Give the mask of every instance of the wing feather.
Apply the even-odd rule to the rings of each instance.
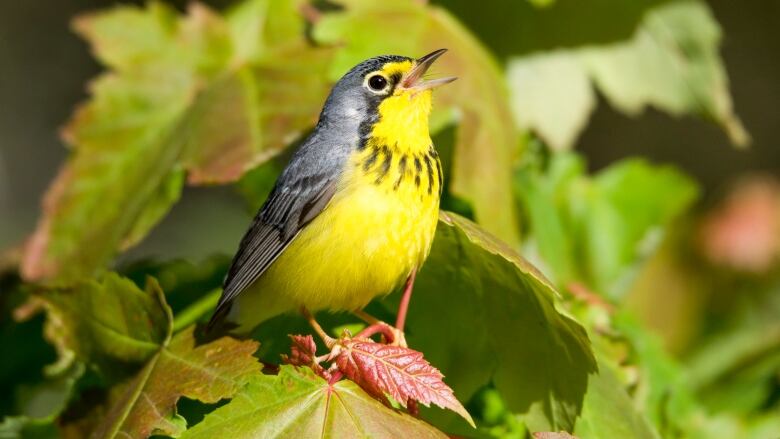
[[[295,238],[302,228],[323,211],[335,192],[337,174],[333,172],[303,176],[295,178],[283,173],[266,202],[255,217],[251,226],[243,238],[223,284],[223,292],[209,325],[211,327],[224,317],[229,309],[232,301],[263,274]]]

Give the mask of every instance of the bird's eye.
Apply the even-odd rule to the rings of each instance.
[[[386,88],[387,84],[387,79],[380,75],[372,75],[368,80],[368,85],[371,90],[378,92],[382,91]]]

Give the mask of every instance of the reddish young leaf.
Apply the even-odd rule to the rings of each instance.
[[[453,391],[443,381],[443,376],[440,371],[431,365],[423,358],[423,354],[408,348],[377,343],[367,339],[348,339],[340,341],[339,347],[336,351],[335,361],[340,371],[351,380],[358,384],[368,393],[380,398],[387,394],[405,407],[411,402],[417,401],[427,406],[431,403],[456,412],[474,426],[472,418],[454,395]]]
[[[309,367],[318,375],[326,379],[330,379],[330,374],[315,360],[316,354],[316,345],[312,335],[289,335],[291,342],[291,355],[282,354],[282,363],[297,366],[302,366]]]
[[[533,439],[578,439],[577,437],[563,431],[559,432],[533,432]]]

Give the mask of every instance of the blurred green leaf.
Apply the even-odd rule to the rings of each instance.
[[[777,401],[777,392],[780,387],[780,322],[777,317],[780,312],[780,285],[775,283],[766,291],[751,292],[756,296],[750,303],[731,307],[730,318],[722,329],[708,334],[686,359],[690,375],[689,382],[703,403],[713,411],[725,411],[744,415],[755,413]]]
[[[66,365],[74,357],[103,374],[112,376],[127,363],[141,363],[153,356],[164,342],[170,332],[172,315],[159,286],[152,278],[148,282],[145,291],[140,289],[132,282],[112,273],[106,273],[101,279],[84,281],[71,287],[45,291],[37,296],[48,312],[45,334],[59,352],[61,362]]]
[[[590,378],[581,417],[577,422],[574,434],[579,437],[584,438],[615,439],[629,438],[640,439],[660,439],[659,435],[639,412],[634,408],[633,403],[614,373],[607,364],[599,363],[599,373]]]
[[[446,438],[447,436],[426,423],[411,416],[388,408],[367,394],[351,381],[343,380],[332,385],[306,368],[297,370],[291,366],[282,366],[278,376],[255,375],[245,388],[231,402],[206,416],[203,421],[182,435],[183,439],[200,438],[229,437],[236,439],[261,437],[265,438],[308,437],[338,438],[347,437],[396,438]]]
[[[91,99],[79,108],[62,133],[75,150],[46,195],[43,215],[23,258],[22,271],[26,279],[72,281],[101,269],[120,247],[134,245],[160,220],[179,197],[184,170],[192,184],[238,180],[242,173],[275,154],[314,122],[328,88],[324,73],[329,58],[329,50],[309,47],[302,32],[304,24],[294,1],[256,0],[232,11],[225,20],[200,4],[193,4],[185,17],[161,3],[152,3],[145,9],[126,5],[80,17],[74,22],[76,30],[90,42],[96,56],[111,70],[92,82]],[[265,7],[272,15],[252,15]]]
[[[625,160],[612,165],[591,178],[584,175],[585,166],[581,158],[570,154],[555,154],[546,172],[541,173],[530,165],[516,174],[516,193],[526,207],[536,245],[544,263],[549,266],[558,285],[568,285],[573,282],[584,282],[589,288],[615,299],[625,293],[627,285],[634,275],[632,268],[655,247],[663,227],[685,210],[697,196],[698,189],[690,179],[671,167],[655,166],[640,159]]]
[[[476,220],[488,230],[510,243],[518,243],[516,218],[510,192],[512,166],[519,149],[518,133],[512,121],[503,76],[494,59],[471,33],[444,9],[409,0],[390,2],[368,2],[345,0],[338,3],[345,6],[345,10],[323,14],[314,26],[314,36],[318,41],[339,45],[331,72],[334,79],[358,62],[378,54],[395,53],[410,56],[421,56],[438,48],[448,48],[449,52],[436,63],[435,71],[459,76],[457,81],[437,91],[435,117],[443,111],[456,115],[458,123],[450,181],[450,189],[454,195],[462,197],[473,204]],[[398,32],[403,28],[403,39]]]
[[[0,438],[5,439],[51,439],[59,437],[56,427],[50,420],[37,420],[22,416],[16,417],[5,417],[0,424]]]
[[[655,7],[644,19],[632,38],[626,42],[568,50],[562,50],[511,60],[508,75],[515,119],[519,126],[537,132],[552,148],[560,150],[571,149],[595,107],[591,81],[614,107],[627,114],[636,115],[649,105],[677,116],[695,114],[713,120],[721,125],[735,145],[744,146],[749,142],[749,136],[733,111],[727,76],[718,52],[721,35],[719,27],[705,3],[687,1]]]
[[[577,57],[566,51],[553,51],[517,59],[510,62],[507,73],[507,78],[511,95],[511,104],[516,124],[522,129],[533,130],[552,148],[556,150],[570,149],[587,124],[590,115],[596,107],[596,98],[588,71]]]
[[[533,431],[571,429],[580,410],[589,374],[595,371],[595,363],[586,334],[579,324],[559,312],[555,305],[555,291],[546,279],[512,249],[470,221],[449,213],[443,213],[429,258],[418,276],[414,295],[407,319],[407,339],[411,347],[425,353],[426,358],[444,373],[445,379],[461,400],[468,400],[476,391],[492,382],[512,412],[520,414]],[[398,295],[392,295],[384,302],[395,313]],[[432,318],[441,314],[444,302],[447,306],[443,318]],[[431,419],[438,425],[450,421]]]

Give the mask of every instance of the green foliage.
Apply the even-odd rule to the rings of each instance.
[[[523,416],[533,430],[570,429],[581,406],[589,373],[595,372],[595,364],[585,332],[577,323],[557,310],[555,304],[555,291],[543,275],[519,256],[513,249],[482,230],[471,222],[453,214],[443,214],[429,259],[417,279],[414,301],[407,318],[409,328],[407,336],[410,345],[424,352],[429,361],[441,370],[459,398],[467,400],[480,388],[493,383],[510,410]],[[446,321],[431,318],[431,314],[444,303],[448,304]],[[390,296],[387,301],[391,310],[396,309],[397,296]],[[543,368],[537,367],[540,361],[547,365]]]
[[[277,376],[256,376],[231,402],[208,415],[203,422],[186,432],[182,437],[191,439],[220,437],[251,438],[321,437],[326,438],[359,437],[388,438],[410,437],[419,438],[447,438],[444,434],[422,421],[399,413],[381,404],[349,380],[331,384],[304,368],[296,370],[291,366],[283,366]]]
[[[689,206],[697,196],[697,187],[690,179],[672,168],[653,166],[640,159],[631,159],[616,163],[592,177],[585,175],[585,162],[576,155],[563,153],[554,155],[543,171],[538,164],[531,162],[516,174],[516,192],[526,208],[534,240],[527,243],[536,249],[558,285],[565,286],[578,281],[611,298],[617,298],[626,292],[626,285],[630,285],[631,267],[652,251],[659,238],[658,233]]]
[[[725,70],[717,54],[721,30],[703,2],[676,2],[653,10],[643,20],[629,41],[599,46],[549,52],[510,60],[508,74],[516,123],[521,127],[534,130],[554,149],[566,150],[572,147],[596,105],[595,88],[616,108],[629,115],[636,115],[649,105],[674,115],[697,114],[716,122],[726,131],[733,143],[744,147],[750,139],[733,111]]]
[[[291,26],[297,24],[298,38],[290,40],[297,28],[265,26],[260,22],[248,23],[267,2],[258,0],[237,9],[223,19],[201,5],[194,5],[187,16],[180,17],[176,11],[160,3],[151,3],[145,10],[128,5],[82,17],[74,22],[76,30],[90,42],[97,58],[110,69],[91,85],[92,99],[80,107],[64,130],[65,139],[76,150],[47,193],[45,211],[23,261],[22,271],[28,279],[72,281],[101,269],[118,250],[138,242],[179,197],[184,169],[191,184],[234,181],[250,168],[278,152],[292,136],[298,135],[314,121],[327,89],[324,76],[310,73],[324,67],[328,51],[309,47],[302,33],[303,27],[291,2],[274,2],[273,17]],[[104,203],[104,194],[111,192],[111,203]]]
[[[386,2],[347,0],[325,2],[242,0],[222,14],[194,2],[184,14],[158,1],[143,7],[124,5],[78,17],[73,26],[107,70],[90,85],[90,99],[79,107],[62,132],[73,151],[46,195],[42,217],[18,264],[1,262],[2,311],[3,391],[1,437],[237,437],[514,437],[550,437],[563,430],[584,438],[763,438],[780,429],[777,372],[780,368],[776,281],[748,283],[750,301],[726,303],[737,315],[707,323],[696,347],[675,357],[630,309],[636,281],[662,241],[667,252],[689,244],[678,237],[692,234],[685,218],[700,193],[696,183],[677,169],[638,158],[622,160],[590,174],[583,157],[571,151],[595,106],[597,91],[619,112],[636,116],[647,106],[675,115],[697,115],[719,124],[736,145],[749,140],[732,108],[725,71],[717,52],[722,32],[703,1],[632,2],[541,0],[506,2],[497,14],[470,0],[441,5],[409,0]],[[233,184],[255,210],[262,203],[295,144],[312,127],[330,85],[354,63],[381,53],[420,55],[445,46],[449,51],[436,68],[460,79],[437,93],[432,128],[447,171],[443,201],[476,221],[443,211],[429,259],[419,273],[405,331],[410,346],[441,372],[460,403],[443,404],[476,422],[476,430],[454,413],[431,406],[415,417],[410,392],[388,392],[393,402],[358,378],[339,379],[342,370],[320,371],[329,381],[303,367],[276,366],[290,347],[289,334],[311,333],[301,316],[281,316],[262,324],[250,340],[206,337],[199,325],[212,311],[230,255],[218,255],[195,264],[187,261],[123,261],[114,272],[107,270],[115,256],[142,241],[180,198],[184,185]],[[325,329],[337,337],[361,330],[351,315],[319,315]],[[371,303],[368,311],[390,322],[398,308],[398,293]],[[711,274],[705,264],[674,265],[696,280]],[[724,286],[744,286],[744,279],[735,275]]]

